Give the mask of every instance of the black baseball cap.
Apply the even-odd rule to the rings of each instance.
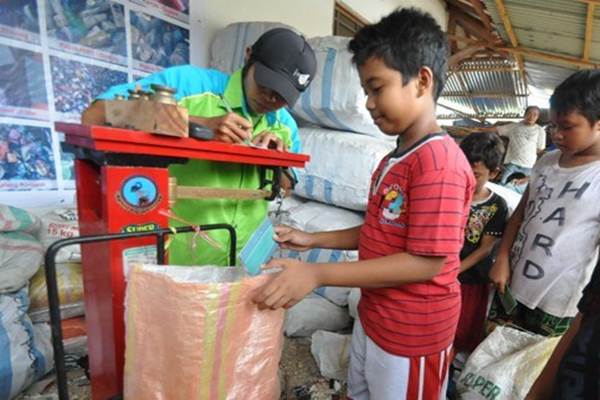
[[[289,106],[293,106],[302,92],[308,87],[316,72],[316,57],[311,47],[303,37],[291,30],[284,28],[275,28],[264,33],[252,46],[251,58],[254,62],[255,67],[254,80],[260,85],[276,92],[284,99]]]

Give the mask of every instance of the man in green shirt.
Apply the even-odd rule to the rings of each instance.
[[[126,95],[128,89],[133,89],[138,85],[144,90],[149,90],[152,83],[170,86],[177,90],[175,97],[180,105],[188,109],[191,121],[210,127],[215,134],[214,140],[243,144],[249,141],[256,145],[294,152],[300,152],[300,144],[296,123],[285,108],[293,106],[302,92],[307,89],[316,72],[316,60],[313,50],[303,37],[288,29],[276,28],[263,34],[247,52],[247,59],[244,67],[229,76],[219,71],[200,68],[189,65],[169,68],[133,83],[115,86],[98,98],[111,99],[118,95]],[[172,210],[181,219],[194,224],[228,223],[234,226],[238,237],[237,254],[266,216],[267,202],[262,200],[200,199],[184,199],[177,201]],[[199,160],[189,160],[186,164],[169,166],[169,174],[177,179],[177,185],[241,189],[258,189],[260,182],[257,166]],[[212,231],[208,234],[221,244],[222,250],[215,249],[199,238],[194,249],[192,245],[192,234],[173,235],[169,251],[169,263],[176,265],[228,265],[229,238],[226,231]],[[183,225],[171,220],[171,226]]]

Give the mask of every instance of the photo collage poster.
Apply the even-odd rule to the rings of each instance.
[[[61,135],[54,130],[54,122],[80,122],[81,113],[95,97],[114,85],[137,79],[165,68],[190,62],[190,31],[189,0],[2,0],[0,4],[0,198],[33,197],[26,192],[37,191],[35,197],[43,198],[44,194],[64,194],[71,197],[75,188],[73,164],[74,156],[61,148]]]

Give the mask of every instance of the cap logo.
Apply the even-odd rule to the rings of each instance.
[[[303,74],[299,72],[300,71],[296,69],[293,74],[293,75],[297,80],[298,84],[302,86],[307,86],[308,83],[310,79],[310,74]]]

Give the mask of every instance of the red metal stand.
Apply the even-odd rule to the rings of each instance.
[[[56,123],[55,129],[66,134],[66,143],[75,147],[77,152],[76,169],[77,200],[81,235],[94,235],[127,232],[141,232],[168,226],[168,218],[157,211],[168,208],[168,165],[194,159],[258,165],[270,167],[302,167],[310,158],[305,155],[259,149],[210,141],[154,135],[149,133],[99,126],[88,126],[76,124]],[[124,295],[125,291],[124,266],[129,260],[155,256],[155,239],[147,237],[82,245],[82,257],[84,276],[84,293],[92,394],[94,399],[108,399],[121,395],[124,361]]]

